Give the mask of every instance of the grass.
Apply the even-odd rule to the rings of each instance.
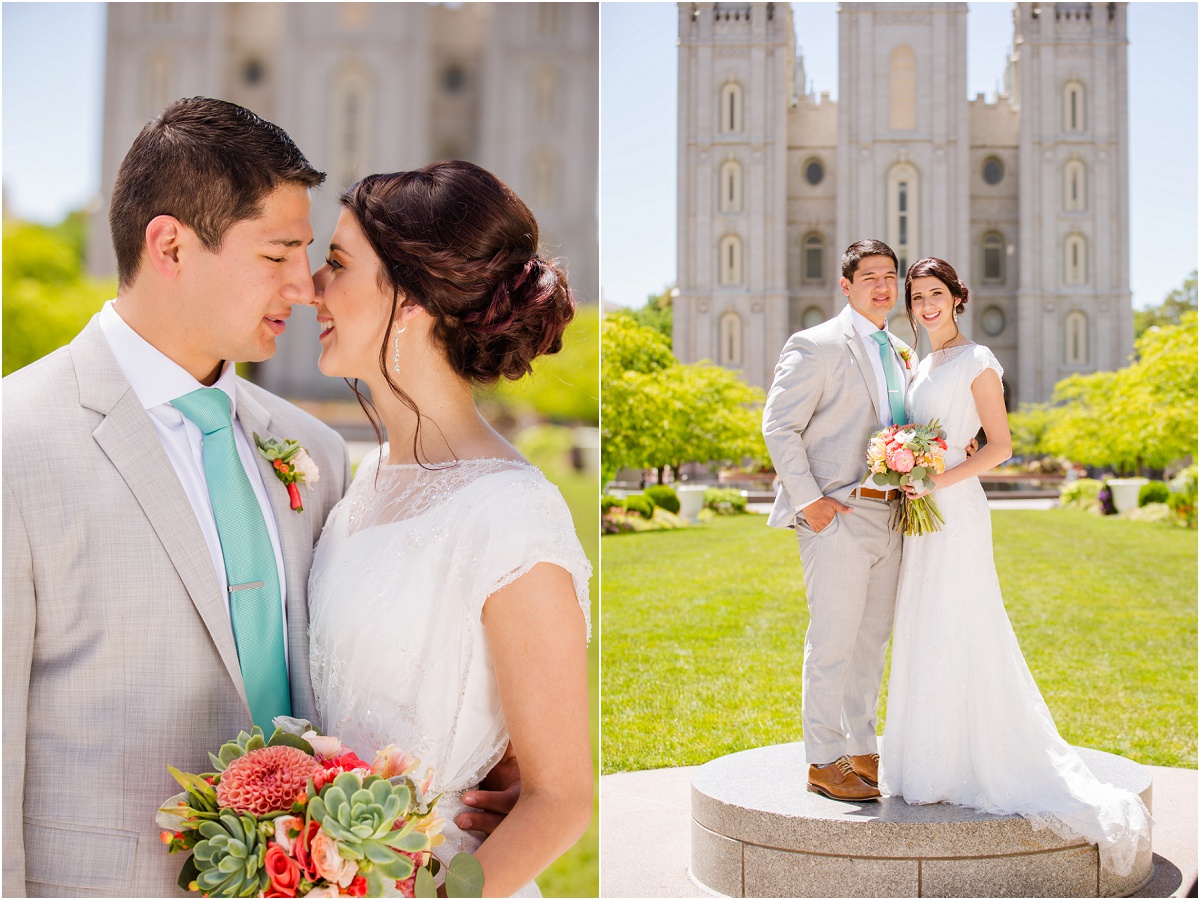
[[[605,773],[697,764],[746,748],[801,739],[801,665],[808,615],[796,538],[791,531],[767,528],[764,516],[718,518],[707,527],[604,537],[603,670],[604,674],[603,769]],[[1196,533],[1171,526],[1119,521],[1070,510],[1006,511],[992,513],[996,561],[1009,615],[1028,663],[1062,735],[1071,743],[1120,754],[1149,765],[1196,766]],[[887,671],[879,721],[885,721]]]
[[[578,536],[594,570],[590,594],[592,600],[593,636],[588,651],[590,697],[589,704],[591,731],[593,738],[593,763],[597,780],[592,821],[586,834],[566,853],[536,879],[544,897],[599,897],[599,734],[599,592],[598,588],[599,558],[599,479],[597,474],[578,473],[552,459],[535,458],[531,461],[539,465],[547,477],[558,486],[570,508]]]

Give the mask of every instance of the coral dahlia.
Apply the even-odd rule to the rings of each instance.
[[[306,786],[307,780],[321,770],[321,765],[309,755],[296,748],[285,746],[274,746],[253,751],[233,761],[222,775],[217,788],[217,798],[220,806],[261,816],[270,813],[289,809]]]

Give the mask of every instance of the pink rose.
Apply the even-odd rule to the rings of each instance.
[[[319,875],[342,888],[348,887],[358,873],[358,865],[352,860],[346,860],[340,855],[337,842],[327,836],[323,831],[319,831],[313,836],[311,844],[312,861]]]
[[[913,469],[915,462],[912,451],[905,449],[900,449],[888,454],[888,464],[892,469],[901,473],[908,473]]]

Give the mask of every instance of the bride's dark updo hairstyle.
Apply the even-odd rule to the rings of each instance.
[[[401,301],[408,298],[435,318],[432,333],[454,371],[472,383],[490,385],[502,377],[515,380],[529,373],[535,357],[561,351],[563,332],[574,316],[575,302],[564,270],[557,261],[538,256],[538,226],[530,209],[507,185],[479,166],[460,160],[447,160],[412,171],[367,176],[347,190],[340,201],[353,214],[381,263],[381,288],[393,295],[389,321],[394,321]],[[380,346],[379,365],[392,391],[418,416],[417,448],[421,414],[402,388],[394,381],[388,364],[393,331],[389,329]]]
[[[964,310],[969,298],[969,290],[960,279],[955,270],[946,260],[930,257],[919,260],[909,267],[905,280],[905,302],[907,317],[915,335],[920,335],[912,310],[912,279],[924,277],[935,277],[944,283],[955,301],[954,312],[960,315]]]

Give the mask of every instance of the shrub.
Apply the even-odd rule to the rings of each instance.
[[[678,514],[680,510],[680,501],[674,488],[667,485],[655,485],[645,489],[644,495],[655,506],[673,514]]]
[[[1092,511],[1098,507],[1098,495],[1103,483],[1099,480],[1086,478],[1070,482],[1064,482],[1060,488],[1060,505],[1065,508],[1075,508]]]
[[[1165,504],[1170,493],[1170,490],[1164,482],[1156,481],[1152,481],[1141,487],[1138,496],[1138,507],[1144,507],[1149,503],[1160,504]]]
[[[1178,518],[1167,504],[1158,502],[1150,502],[1135,509],[1126,511],[1121,518],[1133,521],[1175,523]]]
[[[1190,497],[1184,494],[1172,492],[1168,495],[1166,503],[1179,519],[1181,523],[1190,528],[1195,528],[1197,523],[1196,514],[1196,498],[1194,494]]]
[[[712,510],[719,515],[731,515],[745,513],[747,500],[740,490],[729,488],[711,488],[705,491],[704,500],[704,507]]]
[[[601,499],[601,509],[602,515],[607,515],[612,508],[622,506],[622,501],[618,498],[612,495],[604,494]]]
[[[654,507],[652,501],[642,494],[634,494],[625,498],[622,507],[628,512],[635,512],[639,514],[644,518],[648,520],[652,517]]]

